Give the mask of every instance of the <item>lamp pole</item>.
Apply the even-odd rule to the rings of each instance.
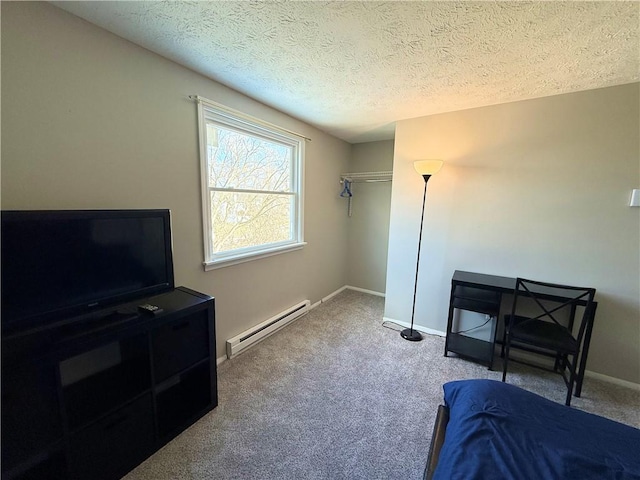
[[[443,164],[443,160],[418,160],[413,163],[415,170],[424,178],[424,187],[420,227],[419,234],[415,277],[411,321],[410,328],[400,331],[401,337],[409,341],[417,342],[422,340],[422,335],[413,328],[414,324],[417,294],[417,290],[421,245],[423,230],[425,206],[426,202],[427,183],[431,176],[439,171]]]
[[[401,336],[405,339],[411,341],[422,341],[422,335],[417,331],[413,329],[417,294],[417,289],[419,266],[421,247],[421,242],[423,229],[427,187],[427,183],[431,175],[427,174],[423,175],[424,181],[424,188],[419,236],[416,267],[416,272],[414,284],[413,300],[411,320],[411,327],[408,329],[401,330]]]

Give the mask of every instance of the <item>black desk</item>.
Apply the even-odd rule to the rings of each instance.
[[[495,336],[498,320],[500,316],[500,307],[503,293],[512,294],[515,288],[516,282],[515,278],[483,274],[455,270],[452,281],[444,356],[451,352],[487,365],[490,370],[492,368],[495,349]],[[468,310],[489,315],[495,319],[493,323],[490,341],[485,341],[466,336],[452,331],[454,309]],[[580,397],[597,304],[593,302],[592,314],[586,326],[577,375],[575,396]],[[551,301],[563,302],[571,299],[571,292],[567,292],[567,297],[549,293],[545,295],[545,291],[542,287],[536,291],[544,298]]]

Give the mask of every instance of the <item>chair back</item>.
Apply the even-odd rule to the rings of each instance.
[[[543,321],[552,322],[565,329],[581,344],[588,320],[592,317],[595,289],[587,287],[578,287],[531,280],[517,277],[511,314],[511,319],[517,314],[518,302],[524,298],[528,298],[533,301],[526,308],[533,308],[527,315],[527,319],[523,323],[542,320]],[[575,336],[573,332],[575,315],[581,308],[582,314],[579,318],[578,332]],[[564,312],[568,313],[566,321],[562,315]]]

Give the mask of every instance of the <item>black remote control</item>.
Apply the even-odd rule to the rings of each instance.
[[[163,311],[163,310],[158,307],[159,306],[148,304],[143,304],[138,306],[138,310],[143,313],[155,315]]]

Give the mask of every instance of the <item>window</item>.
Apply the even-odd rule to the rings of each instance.
[[[300,248],[304,245],[302,226],[302,181],[304,149],[304,138],[212,102],[200,100],[198,104],[200,128],[205,269],[211,269]]]

